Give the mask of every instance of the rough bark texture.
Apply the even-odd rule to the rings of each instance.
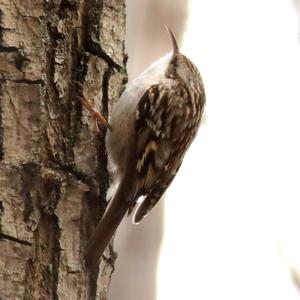
[[[118,99],[126,81],[124,46],[125,25],[124,0],[0,0],[0,274],[0,299],[106,299],[107,289],[114,266],[114,253],[110,251],[98,270],[85,270],[82,261],[82,253],[88,237],[104,211],[108,177],[104,139],[104,134],[100,134],[95,138],[94,124],[78,98],[80,88],[76,82],[82,82],[85,96],[95,99],[95,106],[107,115],[111,104]]]

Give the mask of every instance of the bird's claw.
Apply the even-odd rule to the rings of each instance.
[[[85,108],[89,111],[91,116],[94,120],[97,131],[101,131],[100,128],[101,126],[105,126],[107,128],[111,130],[111,127],[109,123],[103,115],[98,111],[94,108],[94,100],[86,97],[85,96],[82,91],[83,89],[83,85],[79,82],[77,82],[81,89],[81,96],[78,96]]]

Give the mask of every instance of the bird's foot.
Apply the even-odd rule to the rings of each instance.
[[[87,98],[83,93],[83,87],[81,83],[77,82],[77,83],[80,87],[81,91],[81,95],[77,97],[81,100],[81,101],[84,106],[89,112],[91,116],[94,121],[95,127],[97,132],[101,132],[101,126],[103,126],[109,129],[111,129],[111,127],[109,123],[105,117],[97,110],[95,109],[94,104],[94,100],[92,99]]]

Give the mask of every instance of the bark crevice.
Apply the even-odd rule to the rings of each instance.
[[[1,80],[0,82],[0,162],[2,161],[4,157],[3,140],[3,134],[4,134],[2,118],[2,110],[1,99],[3,95],[2,92]]]
[[[96,105],[107,116],[112,103],[116,101],[123,89],[126,75],[123,43],[125,26],[124,0],[114,2],[103,0],[55,0],[51,1],[3,0],[0,5],[0,226],[0,283],[7,287],[0,291],[0,299],[106,299],[114,261],[111,253],[101,263],[101,267],[94,270],[86,270],[83,263],[83,252],[87,240],[104,211],[106,204],[106,192],[109,182],[105,144],[105,132],[97,133],[93,132],[93,122],[79,99],[80,82],[83,86],[86,97],[95,99]],[[114,39],[109,39],[112,30]],[[86,143],[93,136],[93,140]]]
[[[15,237],[1,233],[0,234],[0,240],[7,240],[11,241],[24,245],[28,246],[32,246],[32,243],[31,243],[27,241],[21,240]]]

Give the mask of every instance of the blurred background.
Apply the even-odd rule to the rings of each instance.
[[[133,226],[129,217],[124,221],[116,236],[116,248],[119,254],[114,275],[111,283],[109,300],[181,300],[252,299],[292,300],[300,299],[300,239],[299,235],[300,223],[300,50],[300,0],[243,0],[192,0],[188,1],[156,0],[127,0],[127,42],[129,80],[133,79],[152,62],[170,50],[171,46],[163,25],[168,25],[176,36],[182,50],[199,68],[206,86],[207,101],[204,122],[176,178],[161,202],[139,226]]]

